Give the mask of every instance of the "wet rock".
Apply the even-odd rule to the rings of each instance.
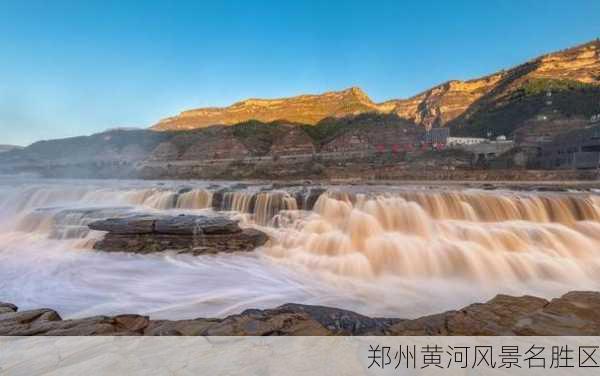
[[[81,336],[104,335],[113,335],[119,332],[118,328],[114,324],[112,318],[101,316],[88,318],[50,322],[43,322],[37,323],[31,328],[40,334],[54,336]],[[23,335],[31,335],[29,334],[20,334]]]
[[[365,334],[372,335],[382,334],[386,328],[401,321],[400,319],[372,318],[355,313],[351,311],[330,307],[295,304],[285,304],[277,309],[282,312],[305,313],[312,319],[318,322],[328,330],[334,334],[349,335],[361,335]]]
[[[600,317],[598,313],[600,310],[600,292],[587,292],[575,291],[568,293],[557,299],[553,299],[546,305],[542,309],[535,312],[522,318],[516,323],[514,333],[520,335],[541,335],[545,336],[564,335],[592,335],[596,336],[600,334]]]
[[[515,297],[504,295],[499,295],[485,303],[476,303],[457,311],[449,311],[444,313],[424,317],[413,320],[408,320],[392,326],[388,329],[388,334],[401,335],[515,335],[514,330],[517,323],[522,318],[543,308],[548,302],[544,299],[529,296]]]
[[[18,308],[17,306],[13,305],[14,304],[0,302],[0,314],[12,312],[16,312]]]
[[[136,335],[142,334],[144,330],[150,322],[147,317],[136,315],[123,315],[114,317],[98,316],[81,319],[63,320],[56,311],[49,309],[42,309],[23,311],[20,312],[16,310],[8,313],[0,314],[0,335],[28,336],[35,335],[70,336],[111,335],[119,334]],[[14,306],[2,303],[0,306]]]
[[[218,211],[222,210],[223,206],[224,197],[226,193],[231,192],[232,190],[228,188],[224,188],[213,192],[212,201],[212,208],[214,211]]]
[[[115,218],[94,222],[88,225],[90,229],[109,232],[94,245],[94,249],[111,252],[151,253],[171,250],[198,255],[223,252],[251,251],[264,244],[269,239],[263,232],[253,229],[243,229],[239,227],[238,222],[224,217],[214,217],[189,215],[165,216],[137,215],[123,218]]]
[[[311,210],[313,209],[315,204],[320,196],[327,191],[327,189],[318,187],[313,187],[308,190],[308,192],[304,197],[302,201],[302,205],[299,205],[302,209],[307,210]]]
[[[142,214],[119,218],[112,218],[93,222],[88,225],[91,230],[104,231],[115,234],[148,234],[185,235],[204,234],[208,235],[217,234],[229,234],[243,231],[239,226],[237,221],[222,216],[218,217],[193,215],[179,215],[175,216],[165,215],[148,215]]]
[[[135,315],[127,314],[116,316],[115,315],[114,320],[115,325],[121,330],[124,330],[130,332],[140,332],[144,330],[149,324],[149,318],[146,316]]]
[[[151,215],[133,215],[128,217],[118,218],[111,218],[90,223],[88,226],[91,230],[102,231],[108,232],[114,234],[120,234],[124,235],[129,234],[149,234],[154,232],[154,227],[157,220],[157,216]]]
[[[306,313],[300,312],[282,311],[277,309],[264,311],[258,310],[248,310],[239,315],[231,316],[218,323],[210,326],[202,333],[203,335],[214,336],[249,335],[254,336],[277,335],[331,335],[332,333],[319,322]]]
[[[447,323],[448,329],[451,333],[461,333],[461,335],[512,335],[517,322],[523,317],[527,316],[543,308],[548,303],[546,299],[530,296],[515,297],[504,295],[499,295],[486,303],[482,304],[473,304],[450,316]]]
[[[218,323],[221,320],[215,319],[196,319],[194,320],[183,320],[177,321],[163,320],[151,321],[149,325],[144,331],[144,335],[165,336],[194,336],[203,335],[208,328]]]
[[[38,309],[34,310],[20,312],[16,311],[0,314],[0,335],[31,335],[44,334],[46,331],[40,328],[45,324],[62,320],[60,317],[55,311],[48,309]]]
[[[242,231],[238,224],[238,222],[224,217],[193,216],[187,215],[182,215],[176,217],[160,218],[155,221],[153,231],[155,233],[173,235],[192,235],[201,233],[205,235],[222,234],[234,234]]]
[[[600,292],[572,292],[551,301],[531,296],[516,297],[500,295],[485,303],[472,304],[462,309],[428,316],[412,320],[389,318],[372,318],[349,311],[330,307],[289,304],[266,310],[250,309],[239,314],[220,319],[199,318],[192,320],[151,320],[147,317],[136,315],[123,315],[112,317],[101,316],[72,320],[62,320],[55,311],[47,309],[18,312],[12,304],[0,303],[0,308],[10,311],[0,314],[0,335],[222,335],[226,336],[237,335],[468,335],[600,335],[600,316],[596,314],[600,308]]]
[[[402,322],[392,326],[387,330],[387,334],[402,335],[600,335],[600,316],[596,315],[600,307],[600,292],[571,292],[559,298],[550,301],[532,296],[515,297],[500,295],[484,304],[474,304],[457,311],[450,311],[445,313]]]

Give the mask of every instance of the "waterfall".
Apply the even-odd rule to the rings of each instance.
[[[261,225],[267,225],[272,224],[273,219],[277,217],[282,211],[289,210],[297,211],[298,207],[296,198],[292,196],[287,192],[279,191],[274,191],[254,193],[250,192],[240,191],[238,192],[226,192],[224,195],[221,210],[229,211],[233,211],[244,214],[251,214],[249,221]]]
[[[254,219],[257,224],[262,225],[266,225],[282,211],[287,210],[298,210],[296,199],[288,194],[287,192],[262,192],[257,195],[255,209],[254,211],[255,215]]]
[[[210,208],[212,204],[212,192],[202,189],[196,189],[181,194],[177,197],[176,208],[183,209],[203,209]]]
[[[235,211],[241,213],[251,213],[251,205],[254,194],[249,192],[241,191],[235,192],[226,192],[224,193],[222,205],[220,209],[226,211]]]
[[[69,316],[128,312],[159,313],[163,318],[217,316],[259,306],[266,308],[290,302],[331,305],[373,315],[420,316],[485,300],[498,293],[529,294],[550,297],[575,289],[600,289],[600,196],[595,193],[492,191],[359,186],[323,188],[293,187],[268,191],[265,186],[231,187],[205,182],[96,181],[0,180],[0,276],[3,282],[0,299],[28,307],[52,306]],[[136,213],[177,214],[197,211],[209,216],[213,210],[243,219],[242,226],[254,226],[268,233],[272,241],[253,253],[201,256],[165,254],[135,255],[92,251],[92,245],[104,233],[91,231],[86,227],[91,221]],[[205,236],[198,228],[194,234],[194,247],[202,248]]]
[[[473,192],[402,192],[371,197],[336,193],[321,195],[311,215],[299,219],[274,235],[274,241],[266,252],[275,258],[339,274],[370,278],[386,274],[407,278],[456,278],[481,282],[527,280],[545,280],[562,281],[582,277],[592,278],[600,272],[600,208],[596,197],[583,195],[556,195]]]

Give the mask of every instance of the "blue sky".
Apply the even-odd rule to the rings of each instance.
[[[360,86],[376,101],[408,97],[449,79],[469,79],[515,65],[543,53],[564,48],[600,37],[600,0],[493,1],[266,1],[52,1],[0,0],[0,143],[27,144],[37,140],[86,134],[121,126],[147,127],[162,118],[190,108],[205,106],[222,106],[247,97],[276,97],[343,89],[352,86]]]

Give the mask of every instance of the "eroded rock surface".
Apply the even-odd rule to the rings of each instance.
[[[216,217],[189,215],[171,216],[136,215],[122,218],[113,218],[94,222],[88,225],[90,229],[107,232],[104,238],[94,245],[94,249],[111,252],[122,252],[145,253],[159,252],[168,250],[196,254],[201,254],[225,252],[251,251],[265,243],[268,239],[266,235],[260,231],[253,229],[243,229],[239,227],[238,222],[224,217]]]
[[[50,309],[40,309],[19,312],[14,305],[0,302],[0,335],[226,335],[429,335],[600,335],[600,317],[597,313],[600,308],[600,292],[571,292],[551,301],[531,296],[516,297],[500,295],[485,303],[472,304],[462,309],[410,320],[391,318],[372,318],[349,311],[335,308],[295,304],[286,304],[277,308],[264,310],[252,309],[222,319],[208,318],[175,321],[167,320],[151,320],[145,316],[138,315],[100,316],[71,320],[62,320],[58,313]]]

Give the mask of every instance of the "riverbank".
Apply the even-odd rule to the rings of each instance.
[[[349,311],[330,307],[295,304],[286,304],[276,308],[263,310],[252,309],[222,319],[212,318],[200,318],[189,320],[152,320],[147,316],[128,314],[113,316],[98,316],[64,321],[57,312],[46,308],[19,312],[15,305],[0,302],[0,336],[15,336],[47,335],[51,336],[138,335],[155,336],[159,335],[178,336],[244,336],[287,335],[305,336],[320,335],[387,335],[434,336],[438,335],[493,336],[525,335],[532,336],[566,335],[571,336],[600,335],[600,316],[596,315],[600,307],[600,292],[573,291],[551,300],[530,296],[519,297],[499,295],[485,303],[476,303],[460,309],[409,320],[398,318],[372,318]]]

